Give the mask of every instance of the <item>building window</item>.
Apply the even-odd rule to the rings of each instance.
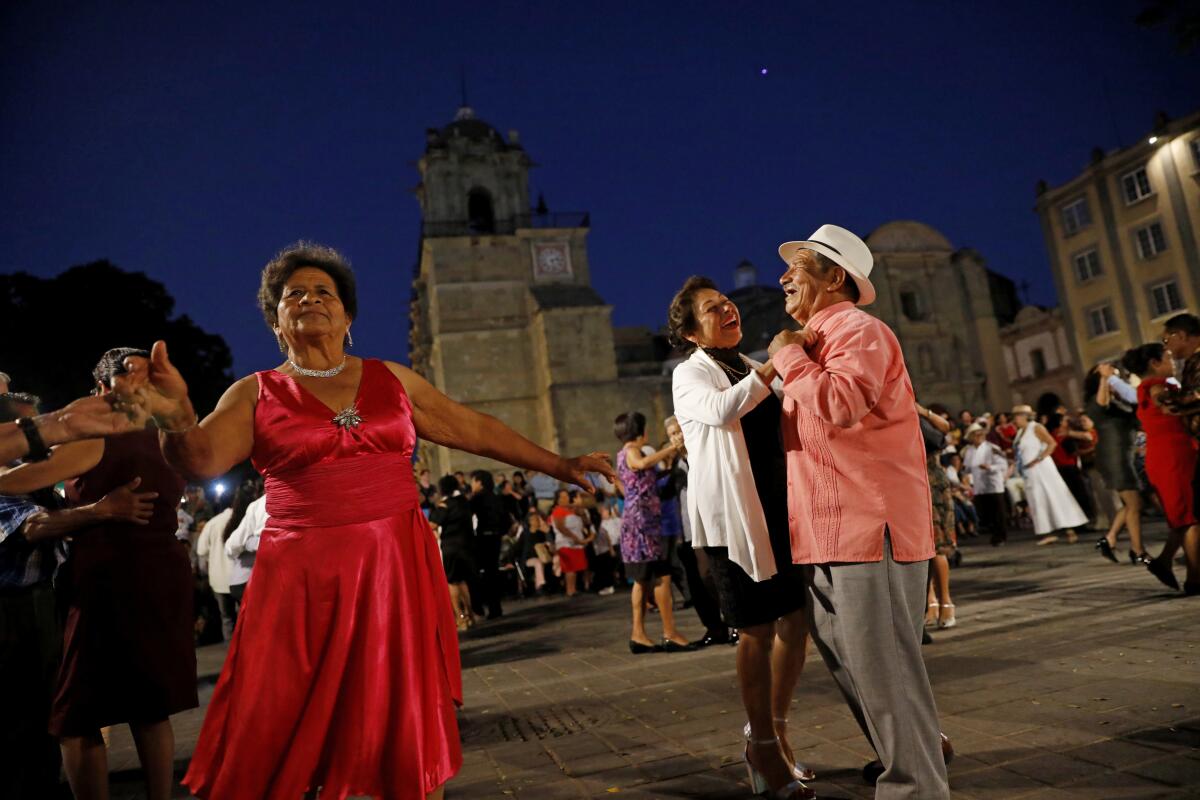
[[[1090,308],[1086,312],[1089,337],[1094,338],[1118,331],[1119,329],[1116,322],[1115,316],[1110,305],[1104,304]]]
[[[1044,351],[1040,348],[1031,349],[1030,355],[1033,377],[1042,377],[1047,371],[1046,359]]]
[[[1159,317],[1174,312],[1184,310],[1184,305],[1177,281],[1174,279],[1152,284],[1149,288],[1152,317]]]
[[[1144,260],[1152,258],[1165,250],[1167,247],[1161,223],[1156,221],[1141,228],[1136,229],[1134,233],[1136,249],[1140,258]]]
[[[1099,260],[1098,253],[1095,249],[1091,249],[1084,252],[1077,254],[1073,257],[1073,264],[1077,279],[1081,283],[1086,282],[1100,275],[1102,271]]]
[[[489,234],[495,232],[495,219],[491,196],[485,189],[475,188],[468,193],[468,230],[473,234]]]
[[[911,285],[906,285],[900,289],[900,300],[902,312],[907,319],[913,321],[921,321],[927,319],[929,315],[923,296],[917,288]]]
[[[1087,203],[1085,198],[1080,198],[1061,207],[1061,211],[1063,228],[1067,236],[1071,236],[1083,228],[1091,224],[1090,214]]]
[[[1153,194],[1151,187],[1144,165],[1125,175],[1121,179],[1122,190],[1127,206]]]

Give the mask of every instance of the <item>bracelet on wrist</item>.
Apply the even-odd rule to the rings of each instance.
[[[51,451],[42,438],[36,422],[32,417],[23,417],[16,420],[16,423],[26,438],[28,450],[24,460],[32,462],[47,460],[51,456]]]

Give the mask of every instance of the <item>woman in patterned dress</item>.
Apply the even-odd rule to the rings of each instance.
[[[674,652],[691,649],[691,644],[675,629],[670,571],[661,537],[661,510],[656,488],[655,466],[669,459],[679,451],[673,443],[646,456],[642,451],[647,442],[645,416],[639,412],[629,412],[616,418],[614,432],[624,445],[617,458],[617,473],[625,495],[625,510],[622,519],[620,546],[627,576],[634,581],[632,596],[632,630],[629,646],[633,655],[659,651]],[[645,630],[646,594],[648,589],[653,593],[663,625],[663,637],[660,645],[653,644]]]

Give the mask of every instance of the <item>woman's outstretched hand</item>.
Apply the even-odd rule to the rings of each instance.
[[[166,343],[160,340],[154,343],[145,373],[132,374],[127,385],[133,394],[122,397],[123,401],[137,408],[143,415],[154,418],[161,428],[168,430],[182,430],[196,423],[196,415],[189,398],[187,384],[180,373],[169,360]]]
[[[590,454],[562,460],[560,469],[551,476],[577,486],[590,494],[594,494],[595,488],[587,478],[587,473],[598,473],[604,476],[611,482],[616,482],[616,475],[612,467],[610,454],[599,452],[595,452]]]

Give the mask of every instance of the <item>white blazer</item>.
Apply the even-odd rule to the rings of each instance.
[[[777,570],[764,513],[756,489],[740,420],[772,391],[753,370],[761,364],[745,359],[752,367],[750,374],[733,386],[724,370],[699,347],[689,358],[674,369],[672,381],[674,412],[680,424],[688,452],[689,472],[686,513],[691,527],[693,546],[727,547],[730,559],[756,581],[766,580],[776,574]]]

